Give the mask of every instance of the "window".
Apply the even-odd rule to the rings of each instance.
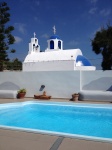
[[[54,41],[50,41],[50,49],[54,49]]]
[[[61,41],[58,41],[58,48],[61,49]]]

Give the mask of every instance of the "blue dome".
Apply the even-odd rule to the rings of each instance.
[[[51,39],[59,39],[61,38],[57,35],[54,35],[49,38]]]
[[[80,63],[82,67],[83,66],[92,66],[91,63],[87,60],[88,59],[81,55],[78,55],[76,59],[76,63]]]

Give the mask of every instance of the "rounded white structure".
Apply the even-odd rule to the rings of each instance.
[[[35,36],[36,34],[34,33],[34,38],[31,38],[31,42],[29,44],[29,49],[28,54],[25,59],[23,63],[23,71],[56,71],[79,70],[96,70],[96,67],[92,66],[88,60],[83,56],[81,50],[79,49],[71,49],[63,50],[63,42],[58,35],[55,34],[56,30],[54,27],[54,35],[49,38],[47,42],[48,42],[48,46],[46,50],[43,52],[40,51],[40,45],[38,44],[38,40]]]

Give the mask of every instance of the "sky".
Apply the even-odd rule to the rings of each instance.
[[[81,50],[83,54],[97,69],[101,69],[101,64],[102,58],[101,54],[97,55],[92,51],[91,40],[94,39],[95,33],[103,27],[105,27],[109,22],[112,26],[112,0],[4,0],[7,3],[10,8],[10,22],[7,24],[14,26],[15,30],[12,33],[16,40],[15,44],[11,45],[11,48],[15,48],[16,52],[15,54],[10,54],[10,59],[14,59],[17,58],[23,62],[25,58],[28,53],[28,44],[33,36],[34,32],[36,33],[36,37],[37,37],[39,41],[40,48],[43,52],[47,47],[47,41],[52,34],[53,36],[53,27],[55,24],[56,30],[56,34],[60,36],[61,40],[63,40],[63,48],[64,50],[69,49],[73,49],[77,48],[81,49]],[[0,0],[0,2],[4,1],[2,0]]]

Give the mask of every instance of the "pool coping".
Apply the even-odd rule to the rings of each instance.
[[[32,104],[36,103],[37,105],[37,103],[41,104],[41,103],[45,105],[48,104],[52,105],[59,104],[63,105],[63,106],[67,105],[71,106],[75,105],[76,106],[83,106],[81,107],[85,106],[83,107],[88,107],[93,105],[94,107],[93,108],[97,107],[101,108],[108,107],[112,108],[112,105],[110,104],[98,104],[86,103],[82,103],[74,102],[76,103],[70,102],[61,102],[47,101],[38,101],[40,100],[36,101],[31,101],[33,100],[29,101],[19,102],[10,103],[6,103],[0,104],[0,107],[6,105],[6,104],[12,106],[10,105],[14,106],[18,104],[21,105],[29,104],[34,103]]]

